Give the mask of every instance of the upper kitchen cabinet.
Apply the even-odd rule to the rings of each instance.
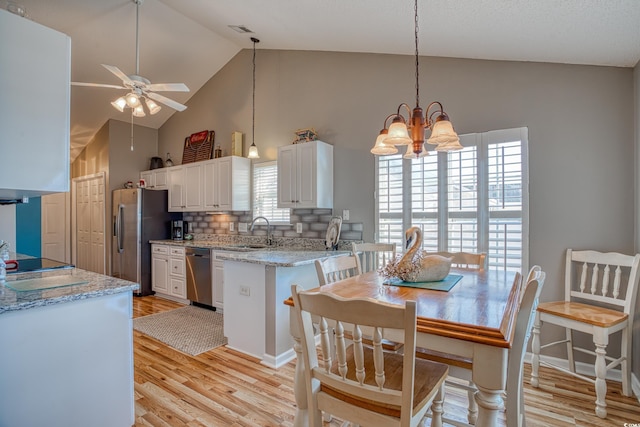
[[[205,162],[204,167],[204,209],[207,211],[222,211],[239,210],[246,211],[250,210],[250,188],[251,160],[247,158],[234,156],[228,156]]]
[[[333,146],[321,141],[313,141],[278,147],[278,208],[333,208]]]
[[[168,196],[169,202],[168,210],[171,212],[194,212],[203,210],[203,167],[202,162],[197,162],[168,168],[168,176],[169,192]]]
[[[0,199],[20,199],[24,197],[34,197],[50,193],[69,191],[70,161],[70,63],[71,39],[66,35],[4,10],[0,11],[0,146],[7,157],[0,168]]]
[[[140,179],[144,180],[147,189],[158,190],[164,190],[168,189],[168,177],[167,168],[159,168],[161,169],[156,169],[145,171],[140,172]]]
[[[169,211],[188,212],[211,211],[250,210],[250,182],[251,166],[250,159],[234,156],[230,156],[166,168],[168,171]]]

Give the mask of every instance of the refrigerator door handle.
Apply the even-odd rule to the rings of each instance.
[[[123,245],[123,229],[122,225],[124,205],[121,203],[118,207],[118,212],[115,223],[115,231],[117,246],[118,253],[123,253],[124,250]]]

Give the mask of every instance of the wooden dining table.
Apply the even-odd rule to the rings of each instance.
[[[385,284],[387,280],[375,271],[359,275],[314,289],[318,291],[331,293],[346,298],[371,298],[385,302],[403,305],[406,301],[413,300],[417,302],[417,346],[472,359],[472,378],[478,390],[474,396],[478,406],[477,427],[489,427],[497,425],[498,414],[502,404],[502,393],[506,386],[508,355],[515,330],[515,322],[521,290],[521,277],[519,273],[499,270],[472,270],[452,268],[450,273],[463,276],[449,292]],[[297,356],[294,383],[294,391],[297,408],[294,427],[308,426],[307,399],[304,383],[304,369],[299,332],[291,297],[285,303],[290,306],[290,331],[294,341],[294,350]],[[393,340],[393,336],[384,337]]]

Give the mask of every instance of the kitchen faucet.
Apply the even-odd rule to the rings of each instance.
[[[270,246],[272,245],[273,241],[272,242],[271,227],[269,221],[266,217],[262,216],[258,216],[253,219],[253,220],[251,224],[250,231],[254,231],[255,222],[260,219],[262,219],[266,222],[267,226],[267,245]]]

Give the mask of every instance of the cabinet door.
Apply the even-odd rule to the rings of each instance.
[[[168,210],[172,212],[179,212],[184,211],[185,206],[184,199],[184,169],[181,167],[173,167],[168,170],[168,181],[169,185],[168,198],[169,202]]]
[[[195,164],[193,165],[184,166],[185,174],[184,176],[185,180],[184,188],[185,198],[185,210],[190,212],[203,210],[203,185],[202,187],[203,179],[203,172],[201,164]]]
[[[204,210],[215,210],[217,203],[217,195],[216,188],[217,184],[216,171],[217,171],[216,162],[212,161],[204,164],[203,169],[203,174],[204,178],[203,183],[203,204]]]
[[[0,17],[0,125],[4,160],[0,169],[0,198],[16,198],[30,190],[30,196],[58,192],[68,192],[70,187],[70,107],[71,39],[64,34],[2,9]],[[7,2],[2,2],[1,10]]]
[[[140,179],[144,180],[145,182],[146,188],[151,189],[155,189],[155,174],[151,171],[144,171],[140,173]]]
[[[317,202],[316,198],[317,180],[317,143],[311,142],[297,145],[296,168],[296,182],[297,186],[296,191],[296,207],[301,208],[311,208],[316,207]]]
[[[224,261],[212,261],[212,267],[213,305],[218,308],[223,308],[224,298]]]
[[[168,181],[167,170],[165,169],[158,169],[160,170],[155,170],[153,174],[154,189],[157,190],[164,190],[168,189]]]
[[[169,278],[169,264],[167,256],[157,255],[154,254],[152,257],[152,290],[156,292],[161,293],[167,294],[169,291],[168,276]]]
[[[232,210],[232,192],[234,191],[232,188],[232,166],[231,157],[225,158],[219,159],[216,164],[216,198],[215,196],[216,204],[216,208],[220,210]],[[241,189],[236,190],[241,192]]]
[[[295,207],[297,198],[296,195],[297,166],[296,154],[297,150],[295,144],[278,148],[278,207],[281,208]]]

